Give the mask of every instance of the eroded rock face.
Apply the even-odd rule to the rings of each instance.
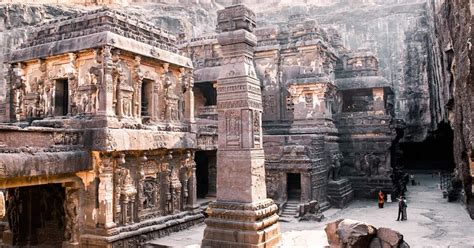
[[[338,248],[342,247],[353,248],[361,248],[365,247],[376,248],[404,248],[409,246],[403,239],[403,235],[398,232],[391,229],[382,227],[378,229],[369,224],[354,220],[348,219],[340,219],[326,225],[325,231],[327,235],[328,242],[331,248]]]
[[[432,112],[436,114],[438,122],[449,123],[454,132],[454,158],[456,166],[455,175],[461,182],[464,193],[463,198],[472,218],[474,218],[474,201],[473,188],[474,166],[473,149],[474,145],[473,120],[473,114],[474,104],[471,97],[474,93],[473,57],[474,52],[470,40],[472,36],[473,13],[472,12],[474,5],[473,1],[453,0],[451,1],[437,1],[433,3],[428,2],[428,6],[430,22],[430,33],[429,46],[432,57],[430,65],[433,71],[433,78],[428,85],[433,93],[432,101],[437,104],[432,107]]]

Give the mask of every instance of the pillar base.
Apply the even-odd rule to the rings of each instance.
[[[237,248],[253,248],[276,247],[279,243],[281,239],[280,229],[278,221],[279,218],[277,214],[278,207],[274,204],[273,200],[267,199],[257,203],[217,202],[210,203],[208,212],[210,217],[205,221],[207,226],[204,232],[204,237],[202,241],[202,247]]]

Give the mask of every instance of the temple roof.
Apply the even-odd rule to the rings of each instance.
[[[168,31],[155,27],[154,24],[140,20],[136,18],[108,8],[103,8],[96,10],[82,13],[75,16],[58,19],[49,22],[35,27],[29,36],[27,41],[20,46],[20,48],[12,52],[9,57],[9,63],[18,62],[88,49],[101,47],[107,45],[182,66],[187,67],[193,67],[190,59],[180,55],[176,43],[176,37],[168,33]]]

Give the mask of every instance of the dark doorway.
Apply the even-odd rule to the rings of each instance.
[[[300,200],[301,192],[301,175],[298,173],[288,173],[287,176],[287,187],[288,199],[291,200]]]
[[[216,151],[197,151],[195,154],[196,169],[197,191],[197,197],[200,198],[211,197],[215,197],[216,193],[216,177],[217,173],[216,162]]]
[[[68,95],[68,80],[66,79],[60,79],[55,81],[55,89],[54,104],[55,102],[54,112],[55,116],[64,116],[68,114],[68,106],[69,102]]]
[[[208,191],[208,184],[209,186],[208,176],[209,172],[208,167],[208,158],[205,151],[199,151],[195,153],[196,170],[197,188],[197,197],[199,198],[203,198],[207,195]]]
[[[405,169],[416,170],[442,170],[451,171],[454,169],[453,146],[453,133],[449,125],[444,123],[439,125],[437,130],[429,134],[425,141],[421,142],[409,142],[400,144],[400,148],[403,153],[403,161]]]
[[[12,235],[13,246],[25,246],[36,245],[44,247],[61,247],[64,240],[65,226],[65,220],[64,206],[65,192],[63,187],[59,184],[46,185],[8,189],[7,198],[7,217]]]
[[[217,105],[217,92],[213,85],[213,82],[200,82],[195,84],[195,87],[199,88],[199,89],[203,94],[206,100],[204,107],[205,106],[212,106]]]
[[[153,81],[147,80],[143,80],[143,83],[141,91],[141,116],[142,118],[146,118],[150,116],[152,108],[152,103]]]

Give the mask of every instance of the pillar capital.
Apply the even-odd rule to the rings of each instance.
[[[242,4],[234,4],[236,5],[229,6],[217,12],[217,32],[219,33],[233,31],[242,29],[251,32],[255,31],[256,25],[256,14],[250,9],[246,6]]]

